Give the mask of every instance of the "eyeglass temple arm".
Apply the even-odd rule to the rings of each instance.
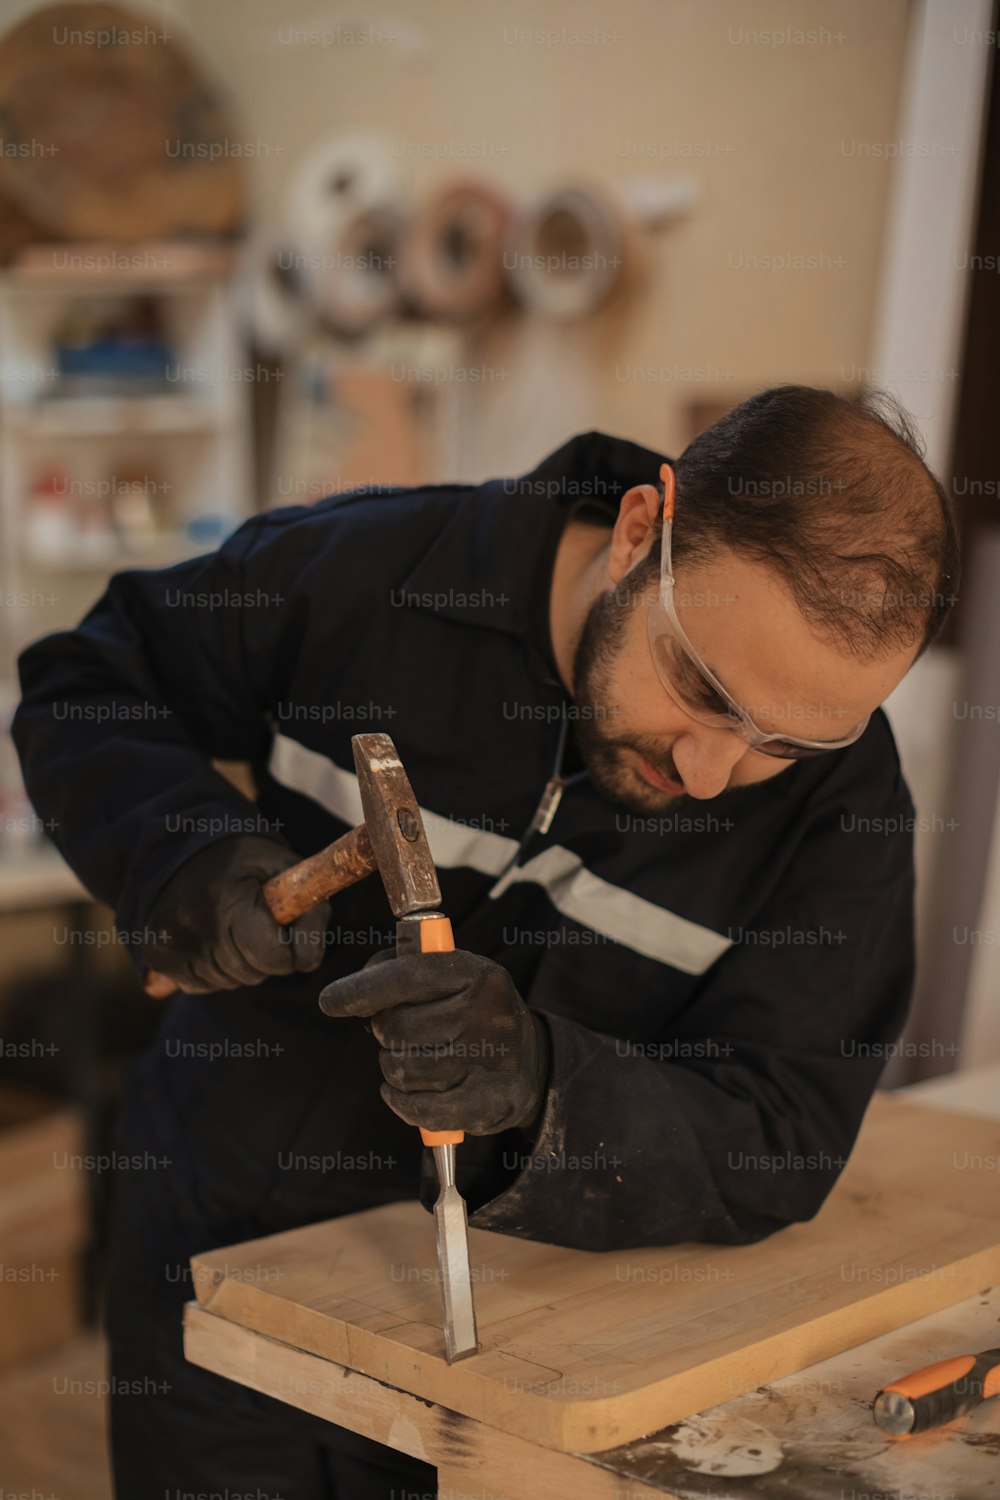
[[[675,508],[675,477],[672,467],[665,461],[660,467],[659,473],[664,489],[662,519],[664,523],[673,521]]]
[[[672,527],[675,509],[675,478],[673,469],[669,463],[663,462],[660,467],[659,473],[663,491],[661,539],[661,593],[666,584],[672,586],[674,581],[672,565],[671,548]]]

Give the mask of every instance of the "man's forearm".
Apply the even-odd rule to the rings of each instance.
[[[747,1244],[815,1214],[838,1177],[855,1138],[820,1127],[821,1107],[811,1114],[805,1104],[780,1110],[773,1085],[734,1058],[726,1063],[725,1082],[674,1063],[661,1063],[563,1017],[549,1016],[553,1047],[551,1080],[536,1130],[519,1159],[520,1171],[508,1188],[470,1215],[472,1225],[584,1249],[604,1251],[692,1241]],[[877,1067],[852,1077],[858,1124],[877,1076]]]

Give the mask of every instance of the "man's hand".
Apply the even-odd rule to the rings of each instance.
[[[393,957],[387,950],[377,954],[359,971],[325,987],[318,1003],[325,1014],[336,1017],[372,1017],[371,1029],[381,1045],[380,1062],[385,1081],[380,1092],[386,1103],[407,1123],[431,1129],[461,1129],[473,1135],[487,1135],[532,1123],[543,1105],[549,1070],[549,1045],[546,1024],[526,1007],[505,968],[486,958],[464,950]]]
[[[268,879],[298,862],[298,857],[285,845],[271,839],[248,835],[221,840],[198,853],[176,871],[158,896],[146,918],[146,927],[156,934],[156,940],[143,948],[141,956],[144,965],[172,979],[184,992],[201,993],[255,984],[270,976],[314,971],[323,960],[325,930],[330,914],[329,902],[320,903],[288,927],[280,927],[267,905],[261,888]]]

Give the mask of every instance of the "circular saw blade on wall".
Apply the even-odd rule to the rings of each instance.
[[[242,226],[245,182],[240,149],[221,99],[186,54],[153,19],[112,4],[73,3],[48,6],[34,12],[0,38],[0,125],[6,148],[0,156],[0,191],[37,225],[43,237],[126,241],[234,233]]]
[[[300,159],[289,174],[284,193],[284,226],[292,240],[317,251],[329,247],[348,221],[369,210],[400,203],[401,172],[386,140],[368,131],[346,131],[318,141]]]
[[[513,209],[506,194],[486,181],[460,180],[446,183],[422,203],[413,215],[402,246],[401,282],[416,311],[425,317],[460,322],[490,314],[501,304],[506,289],[502,259],[504,237]]]

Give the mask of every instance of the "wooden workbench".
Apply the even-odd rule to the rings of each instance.
[[[984,1344],[984,1325],[990,1325],[994,1341],[1000,1318],[1000,1287],[916,1323],[661,1430],[644,1439],[596,1454],[576,1455],[547,1450],[216,1317],[191,1304],[187,1314],[186,1349],[194,1363],[438,1467],[440,1500],[613,1500],[657,1496],[683,1500],[996,1500],[1000,1492],[1000,1401],[986,1404],[963,1421],[899,1444],[884,1438],[873,1423],[869,1405],[887,1379],[952,1352]]]
[[[817,1219],[750,1247],[683,1246],[602,1257],[474,1231],[471,1239],[483,1352],[448,1368],[441,1356],[435,1285],[418,1274],[408,1288],[390,1273],[406,1254],[420,1273],[431,1221],[416,1205],[402,1204],[195,1257],[193,1271],[198,1300],[186,1313],[186,1351],[193,1362],[438,1466],[441,1495],[519,1500],[568,1495],[625,1500],[645,1494],[709,1497],[921,1496],[923,1500],[983,1500],[1000,1495],[1000,1427],[993,1403],[955,1427],[898,1445],[882,1437],[872,1422],[869,1403],[885,1380],[938,1357],[996,1345],[1000,1296],[984,1289],[1000,1281],[1000,1192],[986,1164],[1000,1160],[1000,1124],[918,1108],[882,1097],[876,1101],[849,1166]],[[608,1266],[626,1261],[644,1274],[609,1288]]]

